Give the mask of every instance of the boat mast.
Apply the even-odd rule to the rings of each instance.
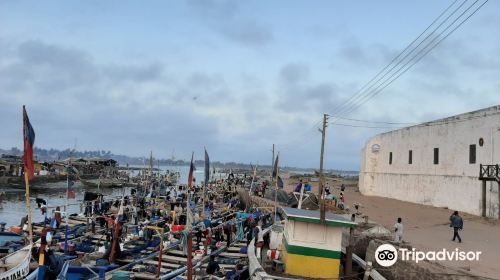
[[[257,162],[257,165],[253,168],[252,173],[253,171],[251,184],[249,190],[249,198],[251,195],[253,184],[255,180],[256,176],[256,172],[258,164]]]
[[[277,198],[278,188],[279,164],[279,153],[278,151],[276,158],[276,162],[274,167],[276,170],[276,178],[275,193],[274,210],[274,214],[275,218],[274,220],[276,223],[277,217]],[[274,144],[273,146],[273,153],[274,151]]]
[[[67,184],[66,197],[64,209],[65,215],[65,224],[66,222],[65,231],[64,252],[66,255],[68,252],[68,213],[67,215],[68,209],[68,205],[69,185],[69,170],[71,162],[71,155],[68,163],[66,172],[67,180]]]
[[[153,168],[153,159],[152,150],[150,153],[150,171],[149,173],[151,177],[150,179],[152,179],[153,175],[152,177],[153,173],[152,175],[153,170],[152,172]]]
[[[25,170],[24,174],[25,180],[25,187],[26,203],[28,219],[28,224],[29,240],[31,246],[33,244],[33,240],[32,221],[32,214],[30,200],[30,190],[28,174]]]

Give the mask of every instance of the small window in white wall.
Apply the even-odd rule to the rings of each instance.
[[[475,164],[476,162],[476,146],[477,145],[473,144],[469,146],[469,163],[471,164]]]
[[[439,164],[439,148],[434,148],[434,163],[435,165]]]
[[[409,153],[408,164],[412,164],[412,150],[409,150]]]
[[[392,162],[392,152],[390,152],[389,155],[389,163],[391,166]]]

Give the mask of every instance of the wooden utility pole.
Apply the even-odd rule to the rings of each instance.
[[[319,130],[322,134],[321,150],[320,159],[320,174],[319,172],[320,179],[319,177],[320,184],[318,188],[318,197],[320,201],[320,222],[323,223],[325,222],[325,203],[323,197],[322,198],[323,195],[325,183],[323,172],[324,149],[325,140],[327,123],[328,119],[328,115],[324,113],[323,120],[323,125],[322,129]]]

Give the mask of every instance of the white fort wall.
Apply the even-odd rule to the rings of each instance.
[[[479,174],[480,164],[500,164],[500,106],[496,106],[485,109],[394,131],[377,135],[368,141],[362,152],[361,167],[359,185],[360,192],[365,195],[379,196],[439,207],[444,207],[477,215],[481,215],[481,182],[478,178]],[[487,205],[486,215],[490,217],[498,217],[498,182],[488,182],[486,195]],[[470,145],[475,145],[476,153],[476,163],[470,163],[469,153]],[[434,164],[434,147],[439,149],[439,164]],[[412,149],[412,163],[409,165],[409,153]],[[390,153],[392,153],[392,163],[390,163]],[[480,138],[483,143],[480,147]]]

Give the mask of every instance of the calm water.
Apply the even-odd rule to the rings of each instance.
[[[21,218],[26,215],[25,192],[24,187],[23,189],[0,186],[0,192],[6,193],[0,196],[0,222],[7,222],[7,227],[14,225],[19,225]],[[32,198],[31,205],[34,223],[43,221],[43,217],[33,198],[42,198],[47,201],[48,207],[63,206],[66,202],[65,196],[66,192],[66,181],[61,182],[41,184],[33,186],[30,190],[30,197]],[[80,213],[80,208],[79,204],[83,199],[84,191],[97,191],[97,189],[83,186],[78,180],[72,187],[76,194],[76,199],[68,199],[69,209],[68,213]],[[161,170],[179,171],[181,175],[180,180],[181,184],[186,184],[189,171],[189,166],[160,166]],[[114,188],[110,189],[101,189],[101,192],[108,198],[130,194],[130,188]],[[197,182],[202,182],[204,179],[203,167],[198,167],[194,174]],[[48,213],[51,213],[50,208]]]

